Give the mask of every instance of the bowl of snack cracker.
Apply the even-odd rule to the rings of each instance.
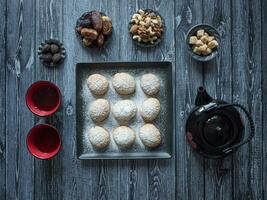
[[[199,61],[205,62],[210,60],[217,56],[219,51],[220,45],[220,35],[218,31],[213,27],[211,25],[205,24],[201,24],[194,26],[189,30],[187,34],[186,41],[188,47],[188,51],[191,56],[195,59]]]

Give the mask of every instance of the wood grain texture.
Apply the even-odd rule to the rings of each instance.
[[[189,113],[194,106],[196,92],[198,87],[203,84],[202,69],[202,64],[192,59],[187,51],[185,40],[187,32],[191,26],[202,22],[202,12],[200,8],[202,8],[202,1],[189,1],[185,0],[181,1],[175,1],[175,32],[176,76],[176,135],[177,139],[176,148],[176,153],[177,157],[176,162],[176,199],[204,199],[204,158],[194,152],[186,142],[185,137],[185,123]]]
[[[63,130],[62,134],[63,136],[63,143],[66,147],[63,152],[63,171],[64,171],[63,178],[63,188],[70,188],[63,193],[63,199],[87,199],[92,198],[92,191],[96,190],[93,183],[97,181],[96,167],[96,163],[89,168],[88,163],[82,163],[76,159],[76,126],[75,112],[76,114],[75,105],[75,73],[76,63],[83,60],[87,53],[82,49],[80,45],[77,45],[77,39],[75,38],[74,29],[76,23],[76,19],[80,16],[84,9],[88,7],[88,2],[84,1],[64,1],[63,6],[62,17],[63,27],[62,40],[67,51],[67,56],[64,62],[64,66],[62,68],[62,77],[61,88],[63,89],[64,97],[62,108],[62,112],[63,118],[62,122]],[[64,85],[68,85],[70,87],[64,87]],[[69,51],[70,48],[74,51]]]
[[[34,189],[34,199],[62,199],[64,194],[62,186],[63,182],[63,173],[64,175],[63,167],[65,163],[63,161],[63,152],[61,151],[59,155],[49,160],[43,160],[35,159],[34,172],[35,170]],[[50,0],[43,1],[39,0],[41,1],[36,1],[35,8],[36,11],[35,16],[36,21],[35,24],[35,46],[37,47],[46,39],[55,38],[62,39],[63,28],[62,13],[62,1],[58,1]],[[35,75],[35,80],[47,80],[51,81],[57,85],[62,89],[62,74],[62,66],[58,68],[48,68],[43,65],[35,53],[36,64],[34,69]],[[35,123],[49,123],[53,125],[57,128],[63,139],[64,139],[63,124],[62,125],[63,111],[63,105],[56,114],[51,117],[44,118],[35,117]],[[62,149],[64,149],[64,142],[63,140]],[[64,98],[64,92],[63,95]]]
[[[214,98],[218,99],[222,99],[228,102],[232,102],[232,65],[231,36],[231,10],[229,9],[229,5],[227,1],[219,1],[203,0],[203,22],[213,25],[219,32],[221,36],[220,51],[219,56],[213,60],[205,64],[203,68],[204,74],[204,84],[206,88],[208,93]],[[205,199],[232,199],[232,187],[228,187],[232,185],[232,155],[222,159],[216,160],[212,160],[206,159],[204,164],[205,168]]]
[[[267,3],[263,0],[238,0],[234,1],[210,0],[95,0],[88,1],[78,0],[43,0],[18,0],[2,0],[0,4],[0,17],[4,23],[0,23],[0,96],[0,129],[4,131],[0,133],[0,169],[0,199],[42,199],[46,200],[73,199],[134,199],[182,199],[266,199],[267,169],[266,137],[267,119],[265,112],[267,108],[267,69],[266,65]],[[120,61],[155,61],[171,61],[174,66],[174,74],[176,86],[175,95],[176,112],[175,119],[175,149],[173,158],[168,160],[115,160],[81,161],[76,158],[75,101],[75,68],[77,62]],[[188,114],[194,106],[196,91],[199,85],[204,85],[211,96],[231,102],[241,103],[247,107],[255,120],[256,134],[252,142],[241,147],[236,153],[222,160],[206,160],[196,153],[185,142],[185,124]],[[158,11],[164,17],[167,28],[163,42],[156,48],[146,49],[135,46],[128,33],[128,23],[132,13],[141,8],[151,8]],[[88,10],[101,10],[111,17],[114,27],[113,34],[108,44],[101,49],[85,49],[75,37],[74,28],[77,18]],[[220,55],[214,60],[204,64],[194,61],[186,51],[185,36],[190,27],[201,22],[211,24],[218,29],[222,37]],[[27,108],[24,101],[25,92],[29,85],[36,80],[49,80],[57,84],[61,89],[63,98],[62,106],[56,114],[48,118],[40,118],[33,115]],[[35,159],[28,153],[25,143],[27,132],[35,123],[50,123],[56,126],[62,137],[62,149],[56,157],[47,161]],[[46,68],[40,62],[37,56],[36,49],[41,42],[49,38],[57,38],[64,43],[67,53],[64,64],[57,68]]]
[[[31,127],[33,123],[33,116],[28,110],[24,102],[26,89],[32,81],[34,77],[33,65],[34,59],[34,43],[31,32],[34,30],[34,18],[31,17],[35,11],[33,1],[13,0],[15,1],[6,1],[7,5],[6,20],[7,27],[6,40],[6,89],[6,141],[6,150],[5,154],[7,159],[6,162],[6,199],[33,199],[34,187],[32,187],[34,183],[34,172],[33,167],[34,165],[33,158],[28,152],[25,143],[25,139],[28,131]]]
[[[173,179],[173,174],[175,174],[175,162],[176,156],[174,155],[172,159],[151,161],[148,162],[148,167],[149,173],[148,182],[149,188],[148,199],[174,199],[176,194],[172,191],[175,191],[175,179]],[[175,68],[175,47],[174,32],[169,30],[174,30],[174,2],[166,0],[159,1],[155,0],[153,1],[148,1],[148,5],[147,7],[157,11],[161,14],[165,22],[168,26],[165,32],[164,37],[164,41],[157,48],[148,50],[148,61],[171,61]],[[174,67],[173,73],[175,73],[175,69]],[[164,183],[168,183],[168,187],[166,184]]]
[[[2,130],[0,133],[0,173],[2,177],[1,176],[0,183],[0,198],[4,200],[6,199],[6,146],[6,118],[5,120],[6,112],[6,99],[4,98],[6,94],[6,66],[5,68],[6,62],[6,27],[6,3],[4,0],[4,2],[0,4],[1,5],[0,10],[0,17],[3,21],[0,25],[0,60],[1,65],[0,66],[0,97],[1,95],[0,102],[0,130]]]
[[[267,52],[267,45],[266,47],[267,41],[267,37],[265,37],[267,34],[267,2],[262,0],[261,5],[261,11],[262,15],[261,26],[262,29],[261,34],[261,57],[262,77],[261,75],[262,81],[262,144],[261,142],[262,148],[262,179],[263,177],[262,184],[262,193],[263,191],[262,199],[266,199],[267,197],[267,148],[266,143],[267,145],[267,136],[266,132],[267,128],[267,116],[266,112],[267,108],[267,56],[266,58]]]
[[[261,37],[261,22],[260,1],[233,1],[232,10],[232,14],[233,18],[232,22],[232,42],[233,46],[232,50],[233,60],[233,85],[233,101],[238,102],[246,106],[251,113],[256,123],[255,127],[256,129],[256,134],[251,143],[243,146],[238,150],[234,156],[234,170],[233,172],[234,198],[239,199],[263,199],[262,194],[262,175],[261,171],[262,167],[262,149],[261,145],[262,137],[262,123],[261,84],[261,53],[260,49]],[[235,34],[241,34],[240,37],[233,37]]]

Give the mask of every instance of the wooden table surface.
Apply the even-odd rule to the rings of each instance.
[[[1,65],[0,72],[0,147],[0,200],[11,200],[16,199],[29,200],[90,199],[123,199],[161,199],[165,200],[174,199],[251,199],[256,200],[267,199],[267,116],[265,112],[267,108],[267,36],[267,2],[263,0],[171,0],[65,0],[1,0],[0,5],[0,61]],[[81,161],[76,158],[75,105],[75,65],[79,62],[97,62],[99,61],[171,61],[175,68],[176,86],[175,99],[176,111],[175,150],[172,158],[165,160],[103,160]],[[241,147],[237,152],[222,160],[207,160],[192,151],[185,141],[184,131],[186,118],[193,107],[196,90],[199,85],[204,85],[212,96],[231,102],[237,102],[246,106],[252,114],[256,125],[256,134],[252,142]],[[161,45],[152,49],[144,49],[134,46],[128,33],[128,22],[132,14],[139,8],[151,8],[157,10],[164,17],[166,24],[165,38]],[[81,46],[76,37],[74,31],[76,20],[82,13],[91,10],[101,10],[113,19],[114,31],[109,45],[102,49],[86,49]],[[221,34],[221,53],[216,59],[208,63],[197,63],[187,54],[185,43],[185,36],[188,29],[197,23],[208,23],[214,25]],[[63,95],[63,103],[61,109],[53,117],[42,119],[33,115],[25,104],[25,93],[29,85],[36,80],[51,80],[60,87]],[[63,145],[59,155],[50,160],[44,161],[33,158],[28,152],[25,143],[27,133],[33,125],[42,122],[48,122],[55,125],[62,135]],[[50,38],[58,38],[66,45],[67,57],[62,67],[50,69],[43,66],[37,56],[37,47],[43,40]]]

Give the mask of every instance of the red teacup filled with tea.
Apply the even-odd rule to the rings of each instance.
[[[28,88],[26,95],[26,103],[31,112],[39,116],[48,116],[56,112],[58,109],[61,103],[61,94],[59,89],[56,85],[51,82],[47,81],[38,81],[34,83]]]
[[[61,145],[61,139],[57,129],[50,125],[46,124],[40,124],[35,126],[29,131],[29,132],[27,136],[27,141],[26,141],[29,152],[34,156],[40,159],[48,159],[53,157],[59,152]]]

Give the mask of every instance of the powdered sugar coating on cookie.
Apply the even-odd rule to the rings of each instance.
[[[130,74],[121,72],[123,73],[116,73],[113,78],[112,83],[114,88],[118,94],[125,95],[129,95],[134,93],[135,91],[136,85],[135,80]]]
[[[113,134],[113,138],[117,145],[121,148],[127,148],[131,147],[134,142],[136,138],[136,133],[130,128],[126,126],[120,126],[115,129],[114,128]]]
[[[123,122],[127,122],[134,118],[136,114],[137,110],[136,106],[134,102],[130,100],[120,100],[114,105],[112,111],[114,116],[117,121],[123,123]]]
[[[90,128],[89,133],[89,139],[91,143],[95,148],[99,149],[103,149],[107,147],[109,145],[110,141],[110,136],[107,130],[99,126],[95,126],[95,127]]]
[[[150,95],[148,96],[152,96],[158,93],[160,89],[160,81],[157,76],[151,73],[147,74],[144,74],[141,78],[141,87],[145,94]]]
[[[109,85],[108,81],[103,75],[97,74],[92,74],[94,75],[90,75],[87,80],[87,85],[90,90],[93,94],[97,96],[101,96],[105,94],[108,90]]]
[[[161,135],[157,127],[156,127],[152,124],[146,124],[140,128],[140,131],[139,136],[144,145],[150,148],[154,148],[159,146],[161,142]]]
[[[140,109],[140,113],[142,117],[145,121],[150,122],[156,119],[160,112],[160,103],[158,99],[154,98],[148,98],[148,99],[144,101]]]
[[[90,106],[89,111],[91,119],[95,122],[101,122],[105,120],[108,116],[110,112],[110,107],[109,102],[105,99],[96,99]]]

